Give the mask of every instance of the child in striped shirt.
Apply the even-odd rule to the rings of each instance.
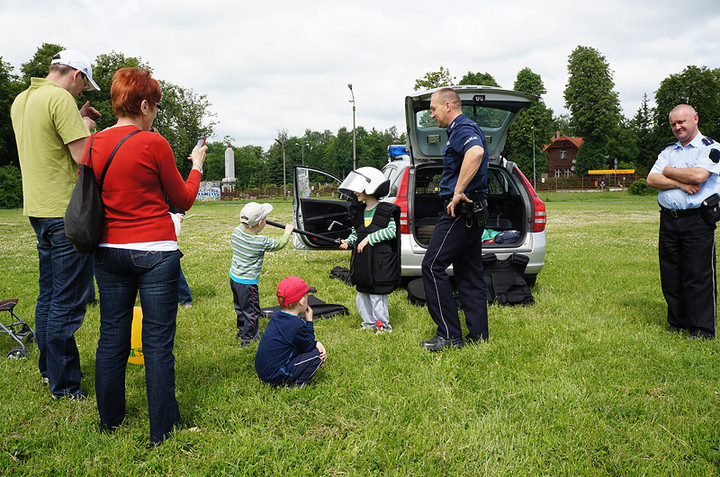
[[[230,271],[230,283],[233,294],[235,310],[237,315],[237,337],[240,341],[242,347],[246,347],[259,338],[259,317],[260,313],[258,284],[265,252],[279,250],[286,246],[290,239],[293,228],[292,224],[286,225],[284,233],[280,239],[276,240],[258,234],[266,227],[266,217],[273,209],[272,205],[250,202],[244,206],[241,212],[241,224],[234,229],[231,237],[233,256]]]

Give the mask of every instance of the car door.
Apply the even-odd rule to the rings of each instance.
[[[294,234],[294,248],[299,249],[338,249],[338,244],[335,240],[346,239],[351,233],[350,212],[351,202],[348,197],[338,192],[337,187],[341,184],[342,180],[326,171],[308,166],[294,166],[293,197],[293,215],[295,228],[302,232]]]

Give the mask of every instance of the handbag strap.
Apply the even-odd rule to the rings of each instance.
[[[90,137],[90,143],[88,147],[87,152],[85,156],[81,162],[81,164],[86,165],[87,165],[92,168],[92,159],[91,154],[92,146],[95,136],[98,133],[93,133]]]
[[[120,146],[128,139],[132,136],[142,131],[138,129],[132,132],[127,135],[116,145],[108,159],[103,169],[98,186],[101,192],[104,181],[105,176],[107,172],[108,168],[116,153]]]

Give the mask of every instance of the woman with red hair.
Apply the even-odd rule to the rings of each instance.
[[[94,268],[100,296],[100,335],[96,356],[96,391],[101,430],[112,431],[121,424],[125,415],[125,374],[130,348],[131,327],[134,303],[139,292],[143,315],[142,337],[151,438],[152,444],[159,444],[167,437],[179,420],[179,409],[175,394],[174,358],[173,351],[176,323],[181,254],[178,248],[174,224],[169,213],[166,197],[181,210],[189,210],[197,195],[207,147],[195,148],[190,157],[194,165],[186,181],[180,175],[169,143],[159,134],[149,131],[157,114],[161,96],[160,86],[147,69],[123,68],[115,73],[111,88],[112,105],[118,121],[115,125],[92,136],[86,150],[98,181],[107,162],[112,157],[101,189],[106,215],[101,242],[94,256]]]

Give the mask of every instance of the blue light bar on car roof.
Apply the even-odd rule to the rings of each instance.
[[[387,149],[388,157],[391,158],[395,158],[404,155],[408,155],[409,153],[405,145],[390,145]]]

